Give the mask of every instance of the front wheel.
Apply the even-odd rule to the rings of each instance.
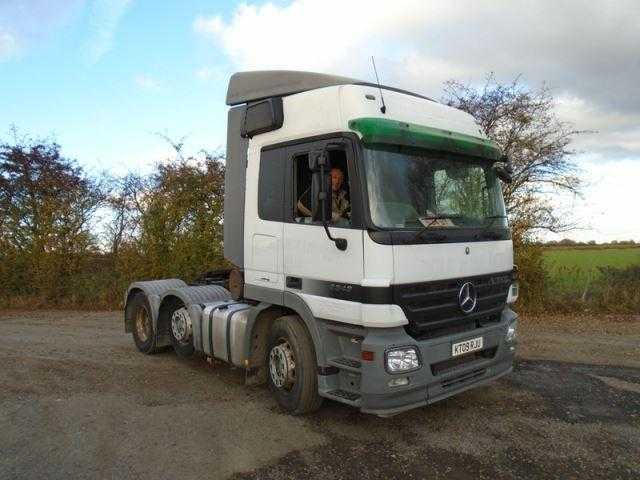
[[[317,364],[313,342],[301,319],[294,314],[276,319],[270,330],[266,362],[268,369],[267,381],[270,389],[281,407],[285,410],[295,415],[313,412],[321,406],[322,398],[318,395]]]

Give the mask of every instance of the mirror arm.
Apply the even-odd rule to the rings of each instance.
[[[328,228],[328,225],[326,221],[323,221],[323,226],[325,230],[326,234],[329,239],[329,240],[333,241],[338,249],[342,251],[346,250],[348,244],[346,239],[342,238],[336,238],[332,237]]]
[[[333,241],[338,249],[342,251],[346,250],[348,244],[346,239],[342,238],[334,238],[331,234],[328,227],[328,223],[326,217],[326,210],[323,205],[322,209],[322,223],[326,234],[329,240]],[[324,190],[325,183],[323,179],[322,182],[323,190],[320,194],[324,197],[320,200],[324,202],[328,201],[326,192]],[[324,180],[325,176],[324,164],[320,165],[321,176]]]

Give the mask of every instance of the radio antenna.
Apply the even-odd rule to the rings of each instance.
[[[371,58],[376,78],[377,85],[379,89],[382,106],[380,108],[381,113],[384,114],[386,113],[386,106],[384,100],[380,83],[375,63],[374,57],[372,56]]]

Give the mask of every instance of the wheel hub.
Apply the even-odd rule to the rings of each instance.
[[[292,387],[295,382],[295,359],[291,348],[288,342],[285,341],[273,347],[269,355],[269,369],[271,378],[273,383],[276,387],[288,389]]]
[[[181,343],[187,343],[190,341],[192,333],[192,326],[190,317],[185,307],[178,309],[173,313],[171,320],[171,326],[173,335],[176,340]]]
[[[140,308],[136,314],[135,326],[138,338],[142,342],[146,342],[148,338],[148,324],[149,320],[145,308]]]

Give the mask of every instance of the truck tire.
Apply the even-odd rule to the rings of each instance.
[[[170,341],[177,355],[181,357],[189,357],[193,355],[195,351],[193,340],[192,325],[190,317],[187,310],[181,301],[175,299],[168,307],[165,313],[168,319]]]
[[[133,316],[133,328],[132,335],[136,346],[139,351],[146,354],[150,354],[155,352],[155,335],[153,329],[153,323],[151,309],[148,303],[146,296],[143,292],[138,292],[130,299],[130,310]]]
[[[266,363],[267,367],[267,382],[279,405],[288,412],[295,415],[303,414],[315,411],[320,408],[323,399],[318,395],[317,364],[313,342],[301,319],[295,315],[286,315],[275,320],[270,330],[268,343]]]

